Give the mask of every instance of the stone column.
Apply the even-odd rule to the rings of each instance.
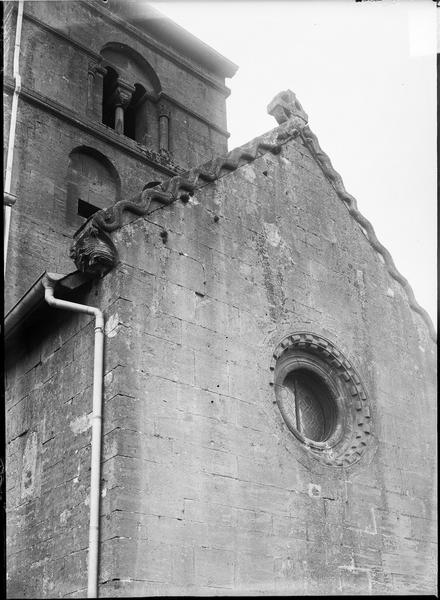
[[[159,148],[160,152],[168,153],[169,149],[169,127],[170,111],[167,105],[163,103],[160,103],[159,108]]]
[[[116,133],[121,134],[125,133],[124,132],[124,109],[122,105],[123,104],[117,104],[115,108],[115,129]]]
[[[135,89],[134,87],[118,79],[118,84],[113,93],[111,100],[114,106],[115,112],[115,132],[122,135],[124,134],[124,111],[130,102]]]

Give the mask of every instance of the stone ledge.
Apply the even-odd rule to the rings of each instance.
[[[175,164],[168,159],[163,157],[159,154],[142,146],[129,138],[114,133],[112,129],[104,125],[88,120],[83,119],[73,112],[63,106],[28,88],[22,86],[20,94],[21,98],[31,103],[65,121],[100,139],[117,147],[121,150],[136,157],[138,159],[157,168],[166,174],[172,176],[180,173],[184,173],[185,169]],[[7,92],[13,92],[13,85],[12,81],[9,77],[5,77],[4,83],[4,87]]]

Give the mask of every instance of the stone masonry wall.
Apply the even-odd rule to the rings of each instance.
[[[88,317],[74,315],[54,309],[48,312],[46,322],[39,328],[26,332],[26,338],[21,341],[22,354],[9,354],[11,362],[7,364],[6,393],[8,400],[6,407],[7,529],[7,593],[9,598],[41,598],[60,597],[87,586],[88,515],[90,475],[90,419],[92,394],[93,324]]]
[[[436,569],[434,347],[422,320],[409,309],[405,294],[393,280],[306,149],[297,141],[289,143],[278,157],[268,154],[199,190],[187,204],[180,201],[126,225],[114,235],[122,262],[102,283],[102,294],[116,286],[123,292],[107,312],[107,361],[119,365],[106,375],[106,414],[119,415],[116,428],[106,436],[105,493],[103,508],[101,595],[208,594],[355,594],[434,593]],[[365,385],[372,410],[372,438],[366,456],[348,468],[319,466],[287,428],[276,405],[269,368],[274,348],[285,335],[297,331],[314,332],[332,341],[352,362]]]
[[[81,114],[85,112],[87,96],[87,74],[89,61],[100,53],[103,47],[110,42],[124,45],[135,51],[148,62],[157,74],[163,92],[189,110],[193,111],[214,126],[226,128],[226,118],[224,93],[216,80],[213,85],[198,76],[195,71],[178,64],[179,56],[171,50],[172,60],[154,47],[154,40],[146,43],[135,37],[131,31],[103,17],[85,4],[78,2],[32,2],[26,9],[23,28],[23,84]],[[186,157],[183,146],[175,157],[176,162],[185,164]],[[219,153],[227,146],[224,138],[221,148],[208,148],[207,158],[211,156],[210,152]],[[186,117],[197,129],[201,124],[188,112]],[[41,22],[61,33],[64,37],[41,27]],[[26,17],[26,12],[38,19],[38,23]],[[206,77],[210,76],[199,67],[197,71]],[[74,42],[83,45],[82,51]],[[172,105],[171,120],[175,109]]]
[[[408,308],[408,301],[300,141],[287,143],[279,156],[267,154],[197,191],[190,201],[157,208],[145,218],[134,218],[113,236],[121,260],[115,269],[77,299],[103,308],[106,318],[100,581],[100,596],[231,594],[356,594],[435,593],[436,566],[435,421],[434,346],[420,317]],[[13,189],[18,201],[13,210],[8,264],[6,308],[15,303],[44,270],[66,272],[74,268],[67,254],[74,227],[65,220],[66,178],[69,153],[78,146],[94,147],[108,158],[120,175],[122,199],[139,192],[147,181],[165,179],[168,171],[140,157],[130,143],[120,145],[84,126],[88,54],[69,46],[69,36],[96,52],[108,41],[124,42],[143,54],[156,70],[166,93],[204,118],[198,119],[177,106],[171,123],[172,149],[179,165],[194,166],[225,150],[225,137],[205,121],[224,127],[224,98],[218,89],[140,41],[81,2],[26,2],[26,11],[68,37],[55,36],[28,17],[24,19],[23,86],[33,88],[34,100],[20,98]],[[89,318],[46,308],[46,320],[23,337],[20,352],[10,354],[7,369],[8,598],[86,595],[93,326]],[[372,438],[365,457],[349,468],[319,466],[287,428],[276,404],[269,365],[278,342],[294,331],[310,331],[331,340],[355,366],[365,386],[372,409]],[[47,96],[71,115],[63,118],[37,104]]]
[[[47,307],[41,315],[40,323],[24,331],[19,340],[19,348],[8,348],[6,367],[6,404],[7,536],[7,598],[85,597],[87,593],[87,572],[89,521],[90,461],[93,366],[94,323],[90,317]],[[110,274],[105,296],[99,295],[99,285],[84,289],[70,299],[76,302],[98,305],[107,313],[116,299],[123,296],[123,289],[118,286],[126,281],[113,282]],[[102,439],[113,438],[121,423],[121,408],[115,403],[107,407]],[[117,371],[120,359],[107,356],[104,367],[111,373]],[[112,458],[111,443],[104,441],[103,463]],[[109,515],[103,512],[102,525],[108,521]],[[101,568],[112,569],[102,561]],[[102,494],[106,494],[105,479]],[[111,328],[105,331],[111,336]]]
[[[178,202],[128,224],[113,236],[121,255],[118,267],[75,300],[105,309],[106,333],[100,579],[100,597],[119,595],[277,593],[292,594],[433,593],[436,544],[434,474],[433,346],[419,317],[408,309],[407,301],[300,142],[290,142],[278,157],[268,154],[196,192],[189,203]],[[88,317],[48,309],[42,328],[27,332],[21,355],[11,354],[7,377],[8,565],[8,597],[84,597],[86,588],[93,326]],[[373,439],[366,456],[356,465],[344,469],[317,465],[288,430],[276,406],[269,369],[273,350],[283,336],[297,330],[316,332],[333,341],[355,365],[367,390],[373,414]]]
[[[59,119],[22,102],[17,124],[16,137],[17,143],[14,160],[13,192],[17,195],[17,201],[12,210],[7,279],[10,284],[6,291],[6,305],[9,309],[25,292],[40,274],[46,270],[64,273],[72,270],[72,263],[68,256],[70,240],[83,219],[78,217],[78,223],[72,223],[67,217],[68,169],[69,155],[73,149],[84,146],[93,148],[109,159],[116,169],[121,180],[121,195],[128,198],[138,193],[148,180],[163,180],[166,175],[128,154],[124,155],[119,149],[65,123],[61,124]]]
[[[44,269],[63,272],[71,271],[71,263],[68,257],[69,240],[82,221],[79,216],[77,224],[66,220],[67,186],[67,170],[70,151],[82,145],[100,152],[113,164],[121,180],[121,198],[138,194],[147,182],[162,180],[180,168],[189,168],[226,150],[226,136],[218,132],[225,126],[225,96],[217,89],[145,44],[125,29],[105,19],[82,2],[26,2],[23,22],[20,67],[23,91],[19,99],[12,182],[12,192],[18,197],[12,211],[7,274],[6,309],[12,307]],[[143,55],[157,72],[164,92],[198,114],[198,118],[178,105],[170,105],[171,161],[157,155],[153,161],[147,160],[149,149],[157,154],[158,148],[144,149],[131,139],[121,136],[91,117],[87,103],[88,64],[104,45],[110,41],[126,44]],[[5,144],[7,144],[10,99],[12,92],[6,85],[5,118]],[[14,40],[15,16],[15,10],[9,16],[6,38]],[[6,53],[6,76],[11,77],[13,46]]]

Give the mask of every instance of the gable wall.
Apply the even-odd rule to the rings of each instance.
[[[422,320],[408,308],[408,301],[301,143],[292,141],[278,157],[268,154],[196,192],[188,204],[178,202],[124,226],[115,236],[122,262],[112,276],[129,284],[108,315],[116,326],[106,348],[111,361],[117,356],[123,361],[111,384],[119,395],[118,401],[130,414],[115,437],[115,458],[107,464],[105,510],[118,509],[120,521],[109,520],[104,553],[115,577],[134,581],[105,585],[108,594],[239,593],[364,593],[431,592],[434,585],[435,528],[434,455],[434,348]],[[358,463],[346,468],[322,466],[310,457],[286,426],[275,402],[269,367],[276,344],[286,335],[298,331],[312,332],[331,340],[351,362],[363,381],[371,408],[373,433],[366,453]],[[166,244],[159,234],[167,230]]]

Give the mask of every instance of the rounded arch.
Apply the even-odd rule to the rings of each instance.
[[[75,225],[80,225],[84,219],[89,217],[98,210],[108,208],[120,199],[121,181],[118,172],[110,160],[103,154],[94,148],[82,145],[74,148],[70,151],[67,172],[67,195],[66,210],[68,222]]]
[[[100,53],[103,58],[103,67],[109,66],[117,71],[122,79],[131,85],[140,84],[151,94],[157,98],[161,91],[161,86],[160,81],[155,71],[148,61],[136,51],[130,47],[122,43],[116,42],[109,42],[101,49]]]

